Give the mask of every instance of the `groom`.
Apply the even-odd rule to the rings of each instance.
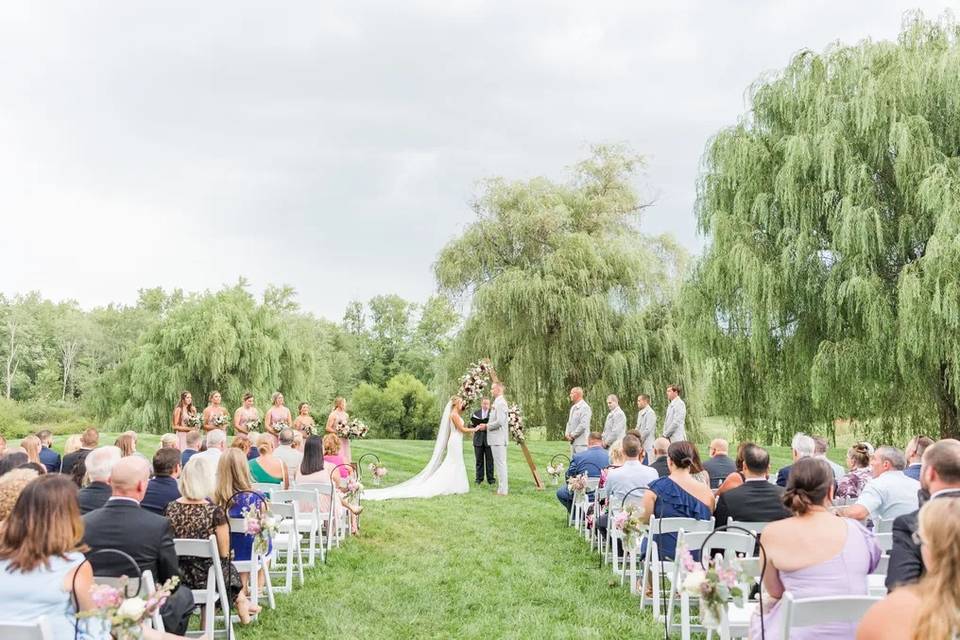
[[[508,495],[507,459],[508,405],[503,395],[504,387],[501,382],[495,382],[491,388],[491,393],[494,399],[489,415],[488,422],[486,426],[487,436],[487,444],[492,452],[496,478],[498,482],[497,495]]]

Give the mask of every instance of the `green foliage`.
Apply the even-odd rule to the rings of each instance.
[[[491,356],[507,386],[510,399],[520,401],[533,422],[545,422],[551,435],[561,434],[568,408],[567,391],[572,386],[585,386],[589,401],[600,410],[608,393],[617,393],[629,409],[637,393],[647,393],[659,401],[667,383],[687,383],[691,377],[680,347],[672,301],[686,259],[681,249],[669,239],[640,235],[637,225],[642,206],[631,181],[642,160],[617,147],[596,147],[592,156],[575,167],[571,181],[560,185],[541,177],[526,181],[490,180],[476,206],[477,220],[443,249],[434,268],[441,291],[451,296],[462,295],[471,300],[469,316],[448,361],[446,384],[453,391],[456,378],[471,360]]]
[[[378,388],[366,382],[359,385],[353,393],[351,405],[354,415],[366,422],[376,436],[403,439],[428,439],[434,436],[441,416],[438,402],[428,389],[424,383],[407,373],[401,373],[390,379],[384,388]]]
[[[944,437],[960,435],[956,394],[960,380],[960,165],[960,50],[957,26],[951,17],[933,23],[911,14],[897,43],[865,41],[855,46],[832,46],[822,53],[800,52],[782,72],[761,80],[752,87],[750,117],[716,135],[706,152],[698,206],[699,225],[711,242],[684,297],[688,334],[707,360],[714,381],[715,411],[736,415],[747,429],[784,440],[797,429],[816,421],[831,429],[835,417],[852,417],[884,434],[907,429],[919,433],[939,430]]]
[[[57,434],[67,434],[78,433],[92,424],[92,419],[82,414],[77,404],[69,402],[37,400],[17,401],[0,398],[0,434],[7,438],[19,438],[42,429],[48,429]]]

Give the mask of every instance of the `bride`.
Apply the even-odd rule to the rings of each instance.
[[[432,458],[425,468],[414,477],[400,484],[382,489],[368,490],[363,491],[363,500],[382,500],[398,498],[426,498],[443,495],[467,493],[470,489],[463,456],[463,435],[475,433],[476,428],[465,427],[461,414],[464,402],[460,396],[453,396],[446,406],[441,422]]]

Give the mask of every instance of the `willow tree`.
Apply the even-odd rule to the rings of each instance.
[[[884,429],[959,435],[957,393],[960,383],[960,30],[951,18],[929,23],[919,15],[909,15],[897,42],[866,42],[798,53],[784,70],[753,85],[749,112],[737,125],[720,132],[707,146],[699,194],[698,219],[710,244],[683,299],[693,340],[712,361],[718,409],[739,416],[746,427],[784,438],[797,429],[847,416]]]
[[[561,184],[540,177],[527,181],[490,180],[475,206],[476,220],[442,250],[434,269],[441,291],[450,296],[465,296],[470,303],[469,314],[450,356],[449,374],[460,372],[470,360],[491,356],[510,387],[510,398],[521,401],[533,421],[543,421],[553,437],[562,432],[568,409],[567,390],[572,386],[583,386],[599,417],[606,394],[615,393],[626,399],[643,392],[659,397],[667,383],[685,381],[688,377],[675,333],[670,299],[682,269],[683,252],[667,238],[644,237],[637,228],[643,206],[631,181],[642,160],[617,147],[597,147],[590,158],[575,166],[571,180]]]

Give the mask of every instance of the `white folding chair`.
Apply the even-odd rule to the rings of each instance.
[[[270,502],[270,509],[271,514],[282,519],[280,526],[280,532],[274,536],[273,541],[275,563],[274,573],[280,574],[279,569],[283,569],[284,581],[283,586],[275,587],[276,591],[283,593],[291,593],[293,589],[293,573],[296,568],[301,587],[304,583],[303,564],[301,544],[302,539],[299,529],[299,510],[296,502],[285,503],[281,502]]]
[[[850,623],[855,625],[872,605],[882,598],[871,596],[835,596],[797,599],[788,591],[783,594],[780,605],[781,611],[781,640],[789,640],[792,629],[814,625],[832,623]]]
[[[893,540],[892,532],[875,533],[874,535],[875,541],[877,545],[883,552],[888,553],[892,550]]]
[[[0,638],[7,640],[54,640],[53,634],[50,625],[46,616],[41,616],[31,622],[9,621],[0,621]]]
[[[310,490],[300,488],[280,491],[274,491],[271,496],[271,501],[289,503],[294,502],[298,503],[298,527],[302,535],[306,536],[308,558],[304,565],[306,567],[314,567],[316,562],[316,555],[319,551],[321,562],[325,561],[325,553],[323,536],[322,507],[319,493],[316,489]]]
[[[649,523],[646,552],[641,575],[641,607],[646,606],[646,586],[651,585],[653,597],[652,603],[655,619],[661,622],[663,618],[660,612],[661,604],[661,578],[665,579],[673,573],[675,560],[660,559],[659,549],[655,537],[668,534],[677,534],[682,530],[688,532],[706,531],[710,533],[714,528],[714,517],[707,520],[671,517],[659,519],[651,517]],[[631,579],[634,585],[637,581],[635,575],[636,570],[635,561],[631,560]],[[630,593],[637,593],[632,583]]]
[[[732,517],[728,517],[727,525],[731,527],[733,526],[742,528],[759,535],[770,522],[744,521],[735,521]]]
[[[336,513],[339,508],[339,496],[336,488],[333,483],[325,482],[298,483],[294,486],[296,490],[316,491],[319,496],[327,496],[329,503],[329,508],[325,511],[321,511],[318,505],[317,517],[320,523],[326,530],[326,549],[329,553],[335,538],[339,547],[339,540],[337,534],[338,525],[336,517]],[[325,561],[325,557],[320,558]]]
[[[281,484],[254,482],[252,485],[252,490],[264,494],[269,499],[272,493],[283,488]]]
[[[152,595],[156,592],[156,584],[150,570],[144,570],[141,575],[140,583],[138,592],[133,593],[128,590],[125,593],[130,597],[138,595],[145,599]],[[131,577],[125,578],[121,577],[101,576],[94,575],[93,580],[95,584],[110,586],[119,589],[123,590],[122,586],[125,580],[128,588],[135,583],[136,578]],[[150,625],[158,631],[163,632],[165,630],[162,618],[158,609],[152,616],[150,620]]]
[[[883,597],[887,595],[886,582],[888,571],[890,556],[884,553],[880,558],[878,564],[871,573],[867,576],[868,580],[868,594],[872,596],[878,596]]]
[[[233,637],[232,618],[227,613],[230,609],[229,595],[226,586],[216,536],[212,535],[205,539],[189,539],[183,538],[173,539],[178,557],[204,558],[211,561],[205,589],[192,589],[195,605],[202,605],[204,618],[202,632],[188,632],[188,635],[205,635],[210,638],[223,633],[229,637]],[[223,629],[216,630],[216,618],[223,619]],[[215,609],[219,601],[223,616],[216,616]]]
[[[231,560],[239,573],[249,573],[249,580],[250,600],[255,605],[259,605],[259,576],[262,571],[264,575],[265,585],[269,608],[275,609],[275,598],[269,570],[269,562],[273,556],[269,554],[263,554],[256,552],[255,545],[251,545],[251,556],[249,560]],[[230,517],[228,521],[230,532],[246,535],[246,523],[244,519]]]
[[[874,523],[874,531],[876,534],[887,533],[892,533],[894,518],[888,518],[886,519],[882,518],[878,518]]]
[[[623,545],[623,534],[613,526],[614,520],[619,513],[631,506],[639,508],[643,506],[644,497],[647,487],[635,487],[622,498],[612,497],[608,508],[607,529],[607,534],[605,543],[604,562],[609,551],[613,567],[613,574],[621,576],[621,587],[625,579],[627,557],[624,553],[623,564],[620,563],[620,549]],[[631,549],[631,553],[636,552]]]
[[[587,527],[587,531],[590,538],[590,550],[593,551],[596,544],[596,549],[602,554],[600,535],[597,524],[601,515],[605,513],[604,509],[609,510],[608,499],[609,491],[608,487],[598,488],[594,495],[594,506],[593,517],[594,525],[592,531]]]

